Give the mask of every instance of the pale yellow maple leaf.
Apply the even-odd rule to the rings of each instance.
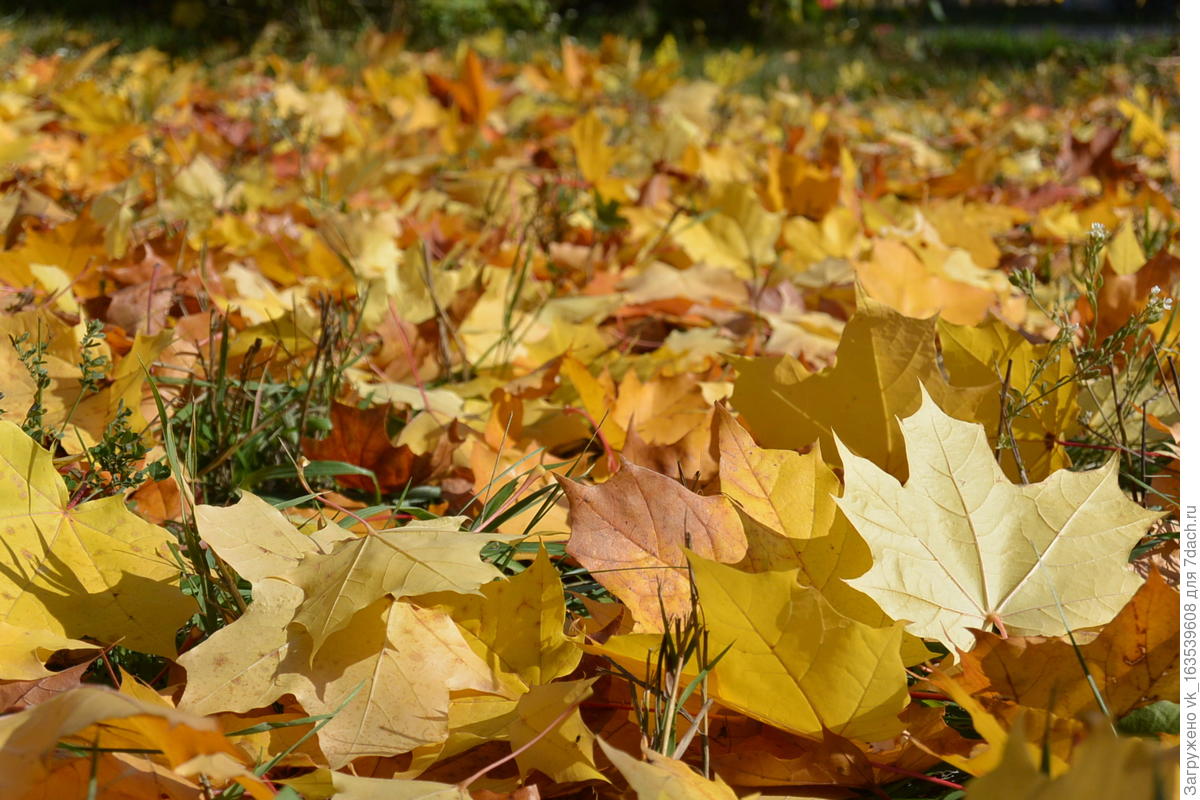
[[[203,714],[231,711],[241,713],[267,705],[283,694],[296,691],[301,685],[298,671],[307,663],[311,646],[307,638],[296,639],[287,628],[304,597],[303,590],[282,578],[296,568],[306,554],[319,553],[330,533],[307,536],[296,529],[276,508],[246,491],[236,505],[223,508],[201,505],[196,510],[197,525],[202,539],[218,556],[251,583],[252,602],[246,612],[233,623],[214,632],[205,640],[181,655],[177,661],[189,674],[179,708]]]
[[[301,673],[294,692],[302,707],[310,714],[337,714],[318,734],[321,749],[335,770],[360,756],[390,756],[444,740],[448,734],[448,709],[451,690],[498,693],[502,690],[485,663],[467,645],[460,631],[444,612],[420,608],[386,596],[355,614],[347,625],[332,635],[310,665],[295,664]]]
[[[223,174],[208,156],[200,154],[175,174],[165,179],[166,190],[160,204],[163,214],[172,221],[187,222],[189,238],[199,247],[203,233],[230,198],[229,187]]]
[[[430,781],[364,777],[323,769],[295,778],[289,778],[278,781],[294,790],[306,798],[336,798],[340,800],[473,800],[470,792],[456,785]]]
[[[498,568],[479,559],[482,547],[497,537],[460,531],[462,518],[442,518],[435,520],[414,522],[402,528],[375,532],[363,536],[351,535],[330,545],[325,553],[307,553],[295,568],[282,577],[301,588],[306,596],[296,611],[295,621],[312,635],[314,654],[319,651],[327,638],[348,624],[354,614],[384,596],[407,597],[442,591],[476,593],[481,585],[502,576]]]
[[[131,180],[122,183],[108,191],[95,197],[91,206],[92,216],[105,227],[105,244],[109,257],[122,258],[129,248],[132,230],[138,214],[133,207],[142,195],[142,191],[135,181]]]
[[[1157,517],[1129,500],[1117,486],[1117,461],[1087,473],[1055,472],[1040,484],[1012,485],[996,462],[982,426],[952,419],[923,391],[921,407],[899,424],[908,449],[909,477],[904,485],[840,442],[846,489],[838,505],[872,549],[872,569],[849,583],[872,597],[893,619],[908,620],[910,632],[967,650],[975,640],[968,629],[996,626],[1016,634],[1055,634],[1109,622],[1142,582],[1128,564],[1129,552]]]
[[[88,394],[78,382],[60,384],[60,397],[64,400],[61,412],[48,418],[61,420],[67,427],[61,444],[69,453],[79,452],[82,446],[92,447],[103,439],[105,430],[121,409],[129,409],[128,426],[133,431],[144,432],[150,425],[141,411],[143,391],[148,370],[172,341],[173,333],[167,329],[154,335],[136,334],[132,347],[108,374],[109,384],[94,394]],[[80,398],[77,403],[70,395],[73,390]]]
[[[253,600],[245,614],[234,622],[216,631],[201,643],[181,655],[177,663],[187,671],[188,679],[178,707],[195,713],[209,714],[227,711],[242,713],[268,705],[287,693],[295,694],[304,687],[303,673],[308,669],[310,646],[309,641],[298,637],[287,628],[304,596],[300,589],[281,579],[266,578],[253,583]]]
[[[444,521],[441,528],[410,533],[412,551],[403,550],[404,541],[378,558],[373,546],[357,547],[364,537],[345,538],[345,532],[333,525],[309,537],[295,530],[279,512],[247,492],[238,505],[228,508],[199,507],[200,534],[215,552],[252,582],[253,601],[245,614],[179,658],[190,676],[179,707],[195,712],[246,711],[267,705],[285,694],[293,694],[308,714],[340,712],[319,734],[320,749],[335,768],[363,755],[392,755],[446,740],[451,690],[502,693],[490,669],[469,647],[450,617],[443,611],[420,608],[390,597],[380,578],[395,577],[394,591],[422,594],[461,587],[471,591],[496,571],[478,560],[479,549],[489,537],[455,533],[458,519]],[[333,571],[336,625],[327,626],[320,649],[297,621],[307,597],[301,584],[316,581],[333,563],[346,569]],[[340,579],[364,577],[383,591],[342,592]],[[429,564],[415,565],[410,558],[423,545],[433,557]],[[470,537],[466,549],[442,537]],[[492,572],[471,573],[471,560]],[[374,562],[380,572],[357,562],[359,558]],[[319,601],[307,606],[314,614],[322,609]],[[455,552],[468,560],[454,563]],[[440,567],[450,577],[438,578]]]

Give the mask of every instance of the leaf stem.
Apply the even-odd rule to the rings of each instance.
[[[577,702],[572,704],[561,712],[548,726],[527,742],[506,756],[487,765],[474,774],[465,779],[457,785],[465,792],[469,786],[495,768],[516,758],[560,725],[581,704]]]
[[[958,790],[964,790],[964,785],[947,780],[883,763],[872,761],[866,762],[872,767],[878,769],[891,772],[911,778],[924,781],[947,788]]]

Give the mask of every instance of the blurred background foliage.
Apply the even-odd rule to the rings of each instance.
[[[111,30],[127,50],[149,45],[188,56],[218,46],[238,51],[260,43],[266,30],[276,47],[310,47],[313,34],[350,34],[370,29],[404,33],[413,48],[443,46],[492,29],[543,36],[570,34],[587,40],[612,32],[653,41],[669,34],[689,46],[705,47],[750,42],[759,45],[794,46],[819,42],[835,31],[843,37],[883,26],[907,28],[986,29],[1097,26],[1115,31],[1143,24],[1161,33],[1178,35],[1179,0],[801,0],[466,0],[143,0],[135,4],[97,0],[60,0],[42,7],[0,0],[3,27],[42,34],[43,40],[28,42],[37,49],[49,48],[69,30],[83,28],[101,37]],[[959,43],[952,34],[944,44],[952,52],[928,54],[953,56]],[[1113,36],[1070,34],[1071,40],[1107,40]],[[980,42],[995,51],[996,36]],[[1042,37],[1047,31],[1024,30]]]

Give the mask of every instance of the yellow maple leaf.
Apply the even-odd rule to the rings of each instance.
[[[177,588],[178,568],[167,554],[167,544],[175,540],[165,530],[139,519],[126,508],[123,496],[108,497],[73,506],[63,479],[55,471],[51,455],[11,422],[1,421],[0,432],[0,505],[8,510],[4,548],[0,555],[0,616],[11,625],[77,638],[84,636],[171,658],[175,655],[175,633],[195,609],[194,602]]]
[[[1001,464],[1010,479],[1020,480],[1022,467],[1028,480],[1040,480],[1056,470],[1070,467],[1070,459],[1059,440],[1070,439],[1079,426],[1078,384],[1073,380],[1075,365],[1069,349],[1048,344],[1034,345],[1018,332],[995,318],[974,327],[954,325],[941,320],[938,327],[943,363],[953,382],[965,385],[979,385],[1008,377],[1012,402],[1008,419],[1021,459],[1019,468],[1010,447],[1001,450]],[[1001,412],[999,392],[985,400],[977,419],[990,433],[994,445]]]
[[[602,740],[597,740],[608,759],[615,765],[634,791],[638,800],[736,800],[737,794],[718,777],[712,781],[705,779],[694,771],[686,764],[653,751],[646,751],[646,761],[641,761],[608,744]]]
[[[306,629],[312,637],[314,654],[320,650],[326,639],[346,625],[357,612],[384,596],[407,597],[448,590],[463,593],[477,592],[481,585],[501,576],[499,569],[480,560],[480,550],[493,536],[460,532],[462,518],[445,518],[409,524],[399,529],[350,536],[327,546],[326,552],[305,554],[300,563],[284,577],[304,591],[305,598],[296,611],[295,621]]]
[[[776,259],[776,245],[782,225],[782,213],[766,211],[752,187],[744,183],[728,182],[714,190],[711,199],[711,208],[705,213],[680,223],[672,236],[693,262],[732,269],[739,278],[749,279],[770,267]]]
[[[1157,516],[1129,500],[1117,487],[1117,461],[1087,473],[1055,472],[1041,483],[1021,486],[1010,483],[995,460],[983,427],[951,418],[922,391],[922,405],[900,424],[909,458],[909,478],[904,485],[839,442],[847,485],[839,506],[872,549],[872,569],[849,583],[872,597],[894,619],[909,620],[909,631],[966,650],[975,642],[968,628],[1000,627],[1014,634],[1056,634],[1109,622],[1142,582],[1128,565],[1129,552]]]
[[[21,628],[10,623],[0,621],[0,680],[11,681],[30,681],[56,674],[45,667],[45,662],[55,652],[61,650],[89,649],[96,646],[82,641],[68,638],[49,630]]]
[[[190,675],[180,707],[194,712],[245,711],[263,706],[290,692],[309,714],[340,712],[319,734],[320,748],[335,769],[363,755],[392,755],[446,740],[451,689],[501,694],[503,688],[444,611],[420,608],[387,596],[387,591],[425,593],[459,587],[468,591],[499,573],[477,559],[485,537],[457,533],[474,541],[465,549],[444,538],[455,535],[456,518],[443,523],[442,528],[411,532],[411,550],[389,548],[382,541],[355,547],[364,537],[343,538],[346,533],[335,525],[306,537],[265,502],[246,493],[238,505],[223,509],[201,506],[197,514],[202,536],[214,551],[252,582],[253,601],[246,614],[179,658]],[[304,593],[332,564],[333,601],[328,608]],[[346,578],[362,577],[372,584],[363,591],[344,592]],[[322,621],[320,646],[300,628]],[[409,558],[423,546],[436,556],[419,564]],[[354,565],[354,557],[377,560],[378,571]],[[470,555],[483,570],[471,574]],[[469,560],[452,564],[458,553]]]
[[[335,796],[340,800],[472,800],[472,793],[456,785],[430,781],[364,777],[322,769],[297,778],[290,778],[277,781],[300,793],[303,797],[324,800]]]
[[[441,593],[424,598],[425,605],[435,605],[448,613],[463,632],[469,645],[492,668],[498,679],[508,687],[513,696],[518,696],[531,687],[547,683],[572,671],[579,662],[581,651],[575,641],[564,634],[563,626],[566,610],[561,581],[544,548],[533,563],[517,575],[482,585],[478,595]]]
[[[296,671],[294,695],[309,714],[337,714],[318,734],[322,752],[336,770],[360,756],[390,756],[444,740],[448,734],[448,709],[451,690],[497,693],[501,690],[487,665],[467,646],[460,631],[444,612],[420,608],[386,596],[356,613],[345,627],[331,635],[310,666],[294,662],[290,667]]]
[[[1151,740],[1118,737],[1108,725],[1099,725],[1081,747],[1079,754],[1069,771],[1052,777],[1045,774],[1038,764],[1036,751],[1018,730],[1010,737],[994,770],[968,783],[966,796],[970,800],[1007,800],[1018,797],[1034,800],[1071,800],[1084,797],[1100,800],[1149,800],[1153,798],[1177,796],[1178,757],[1165,746]]]
[[[1117,275],[1130,275],[1136,273],[1145,264],[1147,259],[1137,238],[1134,226],[1130,221],[1121,227],[1104,248],[1104,252],[1109,264]]]
[[[739,372],[731,404],[743,415],[762,446],[798,450],[819,441],[822,453],[834,467],[840,463],[835,434],[852,450],[897,475],[905,474],[904,444],[896,418],[910,414],[920,405],[921,385],[955,416],[973,420],[981,403],[997,391],[994,386],[959,388],[946,382],[938,366],[934,338],[936,319],[911,319],[863,296],[858,310],[845,327],[835,366],[810,376],[794,359],[732,359]]]
[[[835,500],[841,489],[839,480],[821,458],[819,447],[804,455],[787,450],[772,450],[757,447],[750,436],[724,409],[718,409],[721,490],[741,509],[747,541],[746,556],[736,566],[748,572],[799,570],[801,584],[819,589],[835,609],[853,619],[879,628],[892,622],[870,597],[850,587],[845,581],[863,574],[871,565],[869,549],[838,509]],[[906,634],[901,644],[904,664],[917,664],[929,659],[929,653],[917,638]]]
[[[869,741],[887,739],[903,728],[897,716],[908,701],[900,650],[902,626],[871,627],[841,614],[816,590],[798,585],[795,572],[747,573],[689,554],[689,560],[714,655],[729,647],[710,679],[710,695],[722,704],[781,729],[808,736],[820,736],[823,729]]]
[[[569,134],[575,153],[580,172],[604,199],[618,202],[628,200],[624,192],[625,182],[614,177],[610,174],[619,154],[607,142],[609,132],[607,127],[594,110],[579,117],[570,129]]]
[[[998,301],[996,292],[984,287],[951,278],[941,270],[932,268],[914,253],[910,247],[896,240],[885,239],[874,242],[872,258],[856,263],[857,277],[866,292],[873,298],[910,317],[926,317],[937,314],[950,321],[963,324],[974,324],[980,322]]]
[[[516,756],[522,775],[533,769],[546,774],[558,784],[590,780],[607,780],[595,767],[593,757],[594,736],[584,723],[576,706],[591,694],[593,678],[546,684],[534,688],[519,699],[508,732],[514,752],[530,745]]]

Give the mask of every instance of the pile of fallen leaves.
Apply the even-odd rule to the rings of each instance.
[[[1178,171],[1177,64],[1148,86],[1117,65],[1078,78],[1064,98],[981,81],[968,99],[811,98],[780,81],[756,92],[741,88],[763,65],[750,53],[715,53],[689,78],[670,40],[651,53],[623,39],[516,54],[488,37],[451,53],[409,53],[396,39],[372,35],[338,67],[259,54],[213,65],[175,62],[158,52],[35,55],[8,46],[0,89],[1,367],[0,477],[0,792],[4,797],[363,798],[886,796],[1048,797],[1150,798],[1174,785],[1179,651],[1172,526],[1177,490]],[[270,404],[300,386],[292,407]]]

